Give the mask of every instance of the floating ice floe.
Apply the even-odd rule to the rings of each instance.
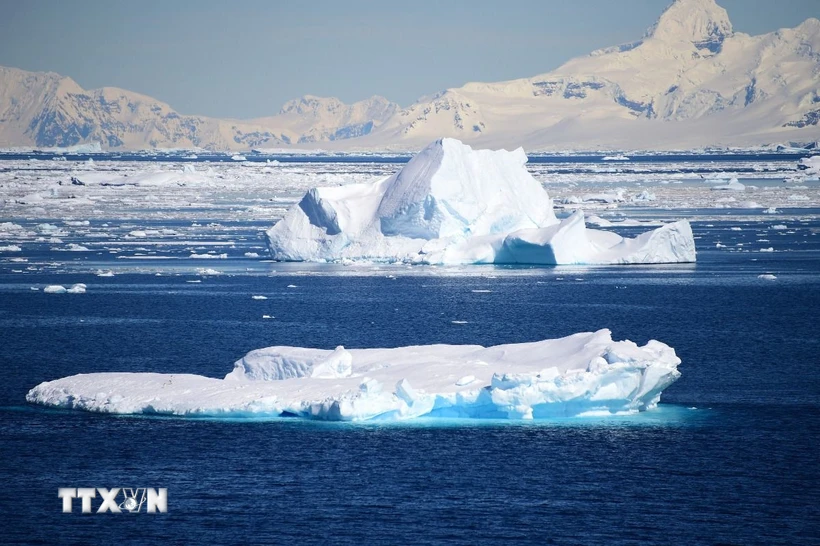
[[[775,275],[771,274],[760,274],[762,275],[758,275],[758,279],[767,280],[776,280],[777,278]]]
[[[196,259],[227,259],[228,256],[227,253],[215,254],[207,254],[209,253],[202,254],[192,253],[189,258]]]
[[[629,341],[613,341],[608,329],[590,333],[581,333],[559,339],[488,347],[473,345],[434,345],[381,349],[344,349],[327,350],[292,347],[271,347],[252,351],[235,363],[234,368],[223,380],[188,374],[132,373],[104,373],[82,374],[40,384],[27,393],[27,401],[50,406],[106,413],[236,417],[289,416],[325,420],[400,420],[420,417],[536,419],[631,413],[653,409],[659,401],[662,390],[679,378],[679,359],[671,347],[654,340],[641,347]]]
[[[60,250],[78,252],[87,252],[91,250],[87,247],[79,244],[73,243],[69,243],[65,248],[61,249],[55,249]]]
[[[578,210],[563,220],[556,219],[549,195],[524,167],[528,159],[522,149],[508,151],[474,150],[455,139],[441,139],[429,145],[393,176],[375,183],[311,189],[266,235],[272,258],[283,261],[344,262],[352,260],[438,264],[617,264],[695,262],[695,245],[689,223],[683,219],[629,240],[611,232],[587,229],[582,211]],[[625,201],[621,190],[605,198]]]
[[[82,283],[77,283],[68,288],[61,285],[52,285],[46,286],[43,290],[44,293],[55,294],[62,294],[66,293],[73,294],[81,294],[86,292],[87,286]]]

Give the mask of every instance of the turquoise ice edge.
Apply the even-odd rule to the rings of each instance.
[[[465,428],[488,427],[577,427],[647,426],[684,426],[695,425],[712,414],[714,409],[674,404],[659,404],[657,408],[647,411],[623,415],[558,417],[527,420],[523,419],[430,417],[422,417],[402,420],[331,421],[276,415],[179,415],[157,414],[122,414],[89,412],[81,410],[40,406],[35,404],[29,404],[22,406],[0,407],[0,412],[9,411],[78,416],[97,419],[121,419],[158,421],[231,423],[244,424],[285,424],[292,426],[339,429],[343,428],[364,429],[387,428]]]

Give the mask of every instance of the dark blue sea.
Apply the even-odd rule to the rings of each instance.
[[[29,261],[44,264],[35,271],[5,261],[0,273],[0,543],[311,544],[819,544],[820,533],[820,224],[811,219],[778,236],[775,253],[757,252],[760,226],[742,225],[728,214],[722,221],[693,221],[699,252],[697,265],[597,268],[507,268],[307,267],[239,258],[203,263],[224,273],[213,277],[175,270],[175,262],[119,260],[100,253],[79,257],[33,248]],[[610,327],[615,338],[643,343],[654,337],[674,347],[683,361],[681,378],[664,392],[659,410],[629,417],[527,423],[454,421],[380,425],[303,422],[295,419],[235,420],[121,417],[44,409],[25,404],[26,391],[43,381],[84,372],[116,371],[192,373],[221,378],[249,350],[270,345],[380,347],[436,343],[498,344],[539,340]],[[62,514],[59,487],[121,487],[167,487],[167,514]],[[85,295],[52,295],[29,288],[81,282],[89,286]],[[259,244],[258,226],[249,223],[232,234],[239,245]],[[114,268],[115,277],[94,276],[96,267]],[[716,249],[716,241],[741,246],[737,252]],[[764,272],[778,276],[774,282],[757,278]]]

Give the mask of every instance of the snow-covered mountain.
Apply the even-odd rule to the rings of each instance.
[[[166,104],[146,96],[114,88],[85,91],[69,78],[0,67],[0,145],[66,146],[95,140],[110,148],[189,147],[240,149],[295,146],[337,149],[417,149],[439,137],[454,137],[478,146],[537,149],[657,149],[728,145],[745,146],[787,141],[808,142],[820,140],[820,20],[811,17],[797,27],[756,36],[735,32],[725,10],[711,0],[675,0],[640,40],[572,59],[556,70],[534,77],[495,83],[471,83],[437,93],[403,109],[380,96],[348,105],[334,98],[304,97],[286,103],[277,115],[245,121],[223,120],[178,114]]]
[[[355,137],[367,134],[398,110],[398,105],[376,96],[347,106],[336,98],[305,97],[286,103],[277,116],[246,121],[218,119],[176,113],[169,105],[147,96],[121,89],[108,87],[94,90],[84,90],[70,78],[53,73],[36,73],[0,66],[0,146],[67,146],[97,141],[107,148],[139,149],[144,148],[170,148],[247,149],[257,147],[277,147]]]
[[[336,98],[324,98],[307,95],[301,98],[289,101],[284,105],[277,116],[255,120],[255,122],[266,126],[281,127],[284,137],[294,143],[300,144],[340,140],[354,138],[369,134],[400,109],[399,105],[379,96],[374,97],[348,105]]]
[[[494,83],[470,83],[458,89],[449,89],[399,112],[366,141],[371,145],[377,141],[420,144],[441,135],[453,136],[469,142],[492,146],[524,146],[528,148],[634,148],[693,147],[709,145],[752,145],[784,140],[815,141],[820,135],[820,21],[812,17],[797,27],[757,36],[734,32],[726,11],[711,0],[675,0],[640,41],[593,52],[587,56],[573,59],[554,71],[530,78]]]
[[[70,78],[51,73],[33,73],[11,68],[0,67],[0,146],[69,146],[87,142],[96,141],[109,148],[204,147],[220,149],[247,148],[269,142],[284,144],[282,138],[265,127],[248,122],[212,119],[200,116],[188,116],[177,113],[168,105],[150,97],[117,88],[104,88],[86,91]]]

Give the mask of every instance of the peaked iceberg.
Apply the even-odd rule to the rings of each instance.
[[[446,138],[431,143],[393,176],[375,183],[312,189],[266,233],[272,258],[284,261],[327,261],[360,260],[436,264],[613,264],[695,262],[695,248],[691,228],[685,219],[632,239],[625,239],[611,232],[587,229],[581,211],[563,220],[556,218],[549,195],[525,168],[527,157],[521,148],[514,151],[475,150],[457,140]]]
[[[402,420],[420,417],[449,417],[528,419],[623,414],[654,409],[664,389],[680,377],[679,360],[672,348],[654,339],[641,347],[630,341],[613,341],[610,331],[605,329],[551,340],[486,347],[475,345],[432,345],[389,348],[328,350],[283,346],[253,350],[234,364],[234,369],[222,379],[186,374],[132,373],[104,373],[82,374],[39,384],[26,395],[29,402],[58,407],[105,413],[239,417],[289,416],[326,420]]]

